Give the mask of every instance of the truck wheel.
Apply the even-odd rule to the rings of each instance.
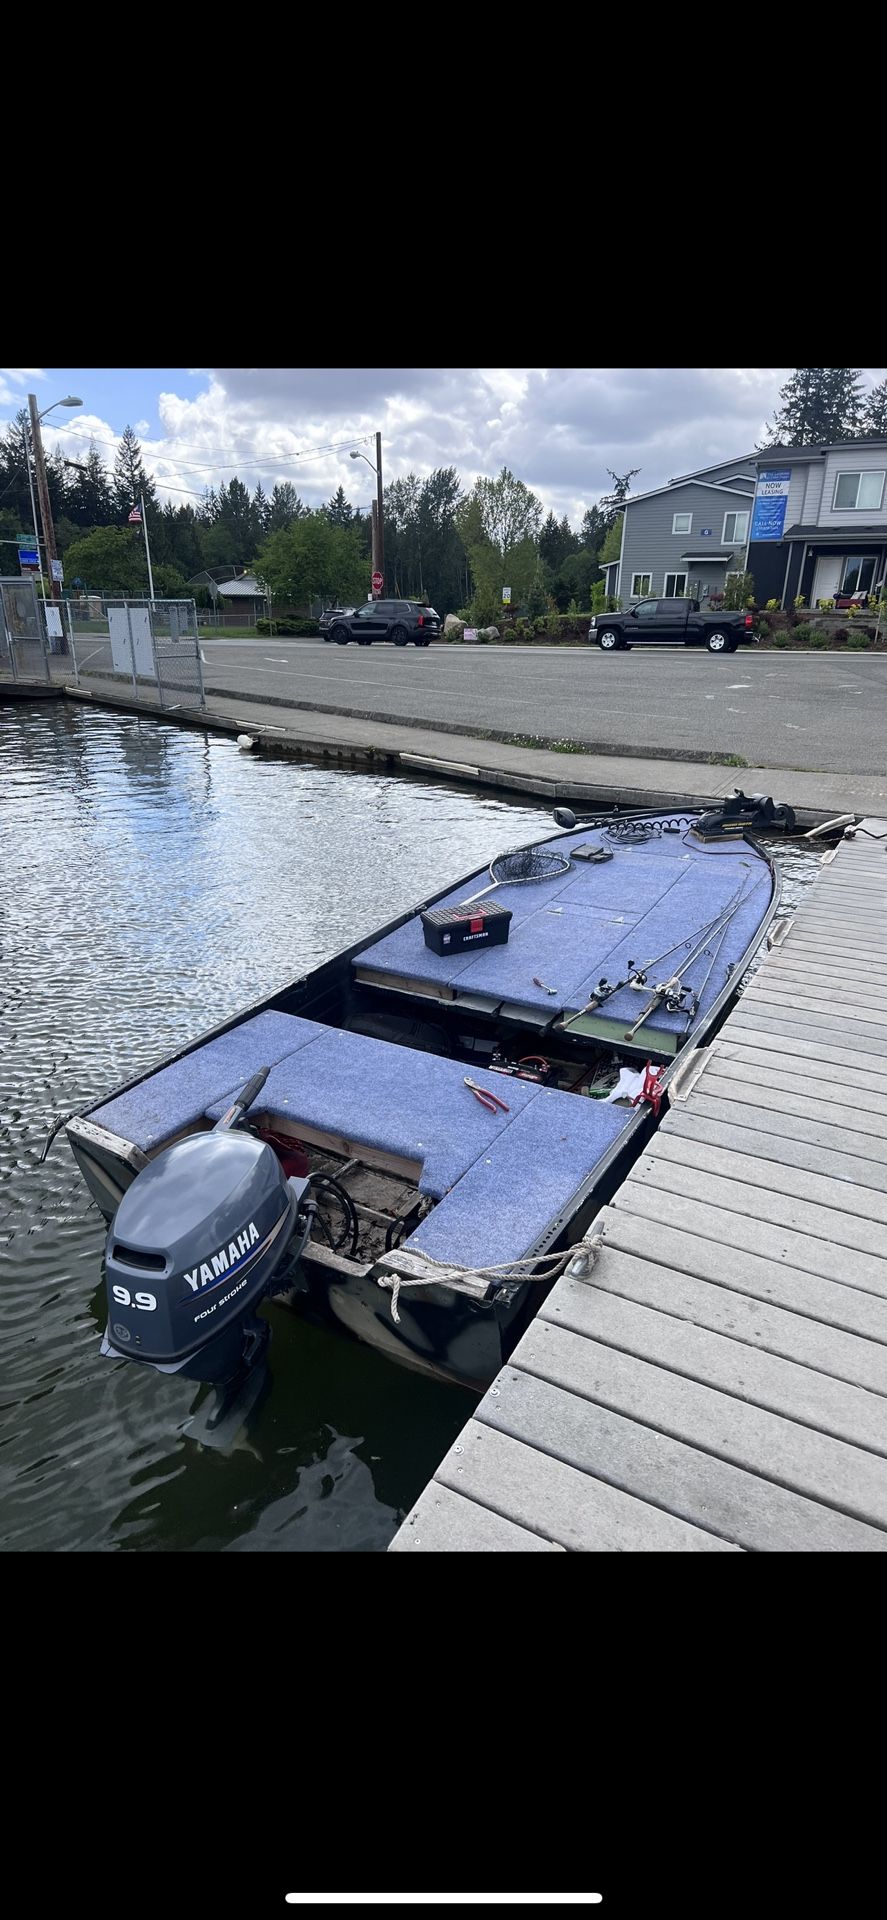
[[[712,629],[707,633],[706,640],[707,650],[713,653],[731,652],[735,650],[736,643],[728,632],[720,629]]]
[[[597,635],[599,647],[605,650],[614,650],[620,648],[623,644],[621,635],[616,629],[604,628]]]

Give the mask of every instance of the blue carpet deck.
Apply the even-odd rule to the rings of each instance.
[[[567,874],[538,884],[502,886],[488,897],[513,911],[509,940],[504,946],[441,956],[427,948],[418,916],[361,953],[353,963],[364,979],[375,973],[444,986],[552,1014],[575,1012],[589,999],[602,975],[612,980],[621,977],[630,962],[653,965],[650,990],[687,957],[697,933],[735,898],[742,882],[746,890],[721,941],[718,933],[688,970],[685,982],[701,993],[700,1012],[712,1004],[749,945],[770,903],[771,879],[767,863],[743,840],[711,846],[686,842],[683,835],[661,835],[635,845],[609,840],[604,832],[579,829],[545,845],[558,850],[596,842],[613,848],[614,859],[602,865],[575,862]],[[629,988],[608,1003],[613,1016],[636,1018],[643,1001]],[[663,1030],[684,1031],[684,1016],[659,1009],[648,1023]],[[455,905],[483,884],[482,874],[447,894],[439,906]],[[551,995],[533,984],[535,975],[556,991]],[[674,941],[681,941],[680,950],[665,952]]]

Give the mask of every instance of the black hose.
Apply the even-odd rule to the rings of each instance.
[[[329,1241],[334,1250],[339,1250],[350,1232],[349,1258],[354,1258],[357,1247],[359,1229],[357,1215],[350,1195],[344,1186],[329,1175],[312,1176],[312,1188],[327,1186],[333,1189],[345,1214],[345,1227],[338,1241]]]

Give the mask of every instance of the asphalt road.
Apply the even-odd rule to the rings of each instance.
[[[580,741],[588,747],[667,756],[740,755],[748,765],[840,772],[883,773],[887,759],[887,656],[825,653],[788,656],[746,647],[724,658],[694,649],[659,647],[606,655],[595,649],[536,649],[435,646],[422,650],[381,645],[342,648],[315,640],[257,639],[252,641],[207,639],[202,642],[206,688],[309,703],[340,710],[519,735]]]

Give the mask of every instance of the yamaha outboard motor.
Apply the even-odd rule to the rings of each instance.
[[[106,1244],[106,1277],[109,1317],[102,1354],[145,1362],[164,1372],[179,1372],[193,1379],[223,1383],[242,1377],[264,1353],[270,1332],[255,1310],[263,1299],[285,1285],[310,1231],[315,1205],[308,1197],[309,1178],[287,1178],[272,1147],[250,1134],[234,1132],[271,1071],[265,1066],[251,1080],[212,1131],[186,1138],[166,1149],[137,1175],[118,1206]]]

